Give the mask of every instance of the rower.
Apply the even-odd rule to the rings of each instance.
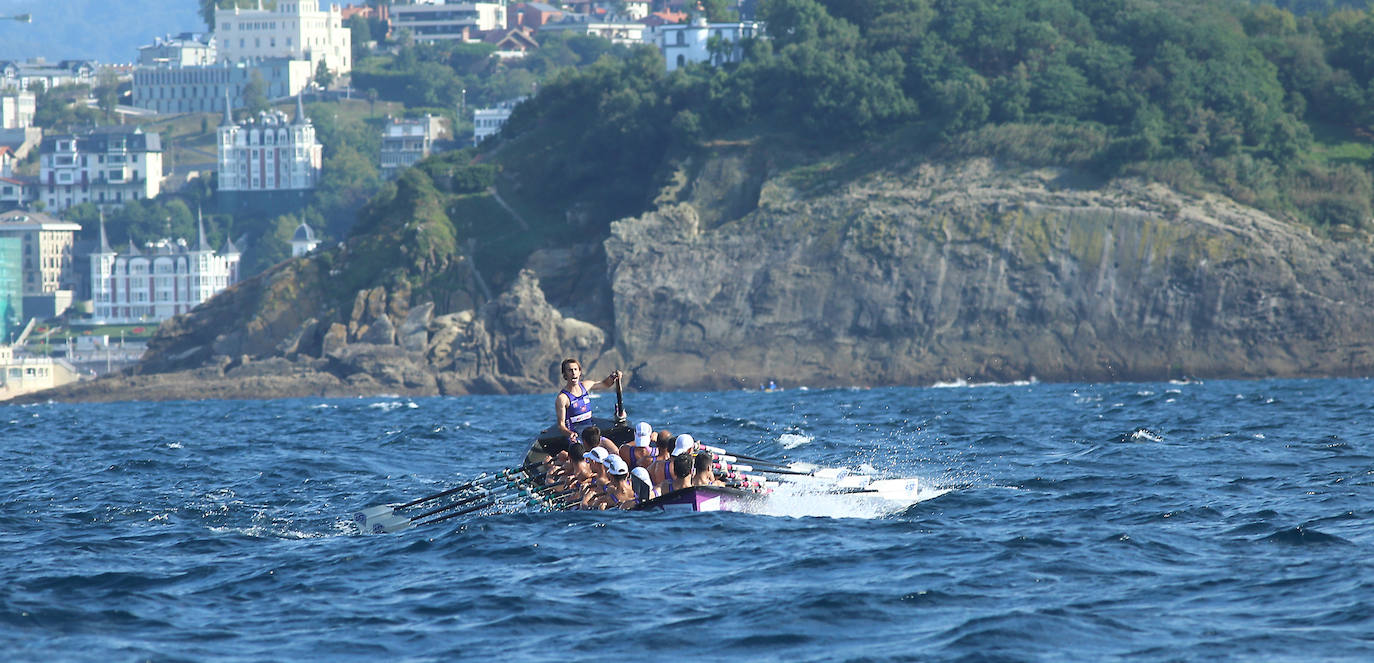
[[[692,481],[694,486],[722,485],[722,482],[717,479],[712,465],[712,456],[708,453],[696,454],[693,464]]]
[[[594,499],[593,508],[605,509],[612,508],[630,509],[635,505],[635,494],[628,479],[629,475],[629,467],[619,456],[607,456],[607,470],[609,477],[609,482],[606,486],[604,494]]]
[[[648,467],[650,474],[656,485],[668,480],[666,475],[670,470],[666,467],[671,461],[671,453],[674,447],[675,440],[666,429],[657,432],[655,444],[655,457]]]
[[[692,470],[693,465],[691,456],[687,455],[672,457],[673,473],[677,478],[663,481],[658,486],[660,494],[666,494],[677,490],[694,487]]]
[[[673,458],[685,456],[690,459],[696,446],[694,438],[689,434],[684,433],[675,438],[672,454]],[[671,481],[678,477],[684,475],[678,474],[676,464],[664,465],[665,474],[664,481]],[[690,475],[691,469],[690,464],[687,471]]]
[[[619,450],[616,445],[608,439],[602,436],[600,429],[595,426],[589,426],[582,432],[582,439],[585,446],[589,449],[597,447],[605,448],[608,454],[617,455]]]
[[[649,423],[642,421],[636,425],[634,433],[634,444],[622,446],[619,450],[621,458],[626,461],[627,465],[632,468],[649,466],[657,456],[657,451],[651,444],[654,439],[654,433]]]
[[[585,455],[589,462],[587,463],[591,476],[584,482],[580,502],[582,509],[594,509],[593,500],[602,494],[604,485],[608,481],[605,462],[609,455],[604,448],[598,446],[590,449]]]
[[[581,442],[574,442],[568,449],[569,458],[565,469],[560,476],[558,484],[561,490],[575,489],[592,477],[592,472],[587,463],[587,455]]]

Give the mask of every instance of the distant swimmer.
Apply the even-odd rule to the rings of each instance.
[[[582,381],[582,368],[578,360],[570,358],[562,362],[560,369],[565,385],[556,396],[555,404],[557,428],[572,442],[580,441],[581,431],[592,424],[592,411],[589,394],[592,388],[607,388],[615,384],[621,377],[621,373],[618,369],[599,382]]]

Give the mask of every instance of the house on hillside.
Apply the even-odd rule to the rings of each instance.
[[[174,37],[170,35],[154,39],[152,44],[139,47],[138,65],[142,67],[168,67],[175,68],[195,66],[207,66],[217,61],[216,42],[211,34],[189,33],[180,33]]]
[[[477,35],[491,30],[502,29],[507,26],[506,2],[467,2],[463,3],[420,3],[409,5],[391,5],[390,10],[392,34],[402,29],[408,30],[413,40],[419,43],[463,42],[477,40]]]
[[[224,247],[217,252],[207,243],[203,221],[198,223],[198,236],[193,247],[184,240],[163,239],[139,249],[131,242],[125,252],[116,251],[109,245],[103,219],[100,223],[100,245],[90,256],[90,286],[94,318],[103,323],[159,322],[190,310],[238,281],[241,254],[231,240],[226,239]]]
[[[96,80],[97,66],[95,62],[87,60],[63,60],[54,65],[39,57],[20,62],[14,61],[0,61],[0,89],[10,88],[21,91],[30,90],[33,85],[40,83],[47,89],[65,85],[94,85]]]
[[[627,18],[611,17],[605,18],[583,14],[568,14],[559,21],[545,24],[538,29],[540,34],[559,32],[601,37],[618,44],[632,46],[643,43],[647,28],[643,23],[631,21]]]
[[[501,128],[509,118],[514,108],[520,103],[524,101],[526,97],[518,98],[504,101],[491,108],[482,108],[474,110],[474,129],[473,146],[478,145],[485,139],[500,132]]]
[[[709,23],[700,15],[687,24],[665,24],[650,28],[645,40],[659,48],[664,55],[668,72],[693,63],[707,62],[714,64],[740,61],[743,57],[742,41],[749,39],[764,37],[761,24],[753,21],[744,21],[733,23]]]
[[[290,208],[304,204],[317,185],[322,172],[322,146],[316,138],[315,129],[310,119],[304,113],[302,101],[298,95],[294,121],[281,111],[264,112],[241,123],[234,123],[227,110],[218,129],[218,190],[220,209],[229,212]]]
[[[432,153],[434,149],[434,143],[446,132],[443,125],[443,119],[426,114],[423,118],[392,118],[383,129],[380,156],[380,172],[385,179],[392,179],[402,170],[409,167]]]
[[[536,30],[545,24],[561,20],[567,12],[548,3],[534,2],[522,2],[511,6],[508,11],[508,26],[513,27],[521,26]]]
[[[40,146],[39,198],[49,212],[61,212],[75,205],[88,202],[95,203],[103,209],[118,207],[129,201],[154,198],[160,193],[163,179],[163,154],[159,133],[145,133],[137,126],[116,125],[94,128],[79,134],[52,135],[45,138]]]
[[[497,48],[494,55],[501,58],[515,58],[522,57],[530,51],[537,49],[539,45],[533,36],[534,30],[523,25],[502,30],[493,30],[483,34],[482,41],[493,45]]]

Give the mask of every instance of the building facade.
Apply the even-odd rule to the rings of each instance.
[[[13,210],[0,214],[0,238],[19,239],[21,247],[21,293],[23,298],[22,309],[29,317],[47,318],[60,314],[72,304],[77,286],[73,255],[76,234],[82,228],[79,224],[63,221],[43,213],[21,210]]]
[[[298,96],[295,121],[290,121],[284,112],[272,111],[240,124],[233,122],[227,112],[218,130],[218,192],[245,192],[309,191],[315,188],[322,170],[322,145],[317,141],[313,124],[305,115],[301,101]]]
[[[463,42],[477,39],[477,33],[504,28],[507,24],[507,7],[505,2],[463,2],[448,3],[432,0],[418,0],[410,4],[393,4],[390,8],[390,21],[393,32],[402,29],[408,30],[414,41],[431,43],[456,41]]]
[[[313,79],[314,72],[309,61],[283,58],[272,58],[259,60],[176,68],[165,66],[139,68],[133,73],[132,105],[165,114],[196,112],[224,112],[227,95],[230,110],[244,107],[244,90],[255,75],[263,82],[266,99],[279,99],[291,97],[303,91]]]
[[[643,43],[649,26],[626,19],[603,19],[598,17],[579,14],[568,14],[558,21],[544,24],[537,30],[541,34],[562,31],[582,35],[601,37],[618,44],[633,46]]]
[[[65,85],[95,85],[97,70],[95,62],[83,60],[64,60],[54,64],[47,63],[42,57],[25,61],[0,61],[0,89],[10,88],[21,91],[30,90],[33,85],[40,83],[47,89]]]
[[[0,237],[0,345],[12,343],[24,323],[23,304],[22,263],[22,239],[15,237]]]
[[[526,98],[524,97],[499,102],[495,107],[474,109],[474,129],[473,146],[478,145],[485,139],[500,132],[501,128],[509,118],[515,107]]]
[[[127,201],[154,198],[159,194],[163,175],[160,135],[153,133],[144,133],[140,128],[117,125],[96,128],[79,135],[65,134],[46,137],[40,147],[40,166],[38,196],[49,212],[61,212],[77,204],[92,202],[104,209],[119,207]]]
[[[7,129],[22,129],[32,125],[34,115],[36,111],[36,94],[31,91],[19,91],[15,90],[0,93],[0,128]]]
[[[173,241],[165,239],[139,250],[131,244],[126,252],[120,253],[110,247],[102,220],[100,231],[100,248],[90,256],[93,314],[97,321],[114,324],[144,322],[156,323],[186,312],[237,282],[239,277],[240,253],[228,239],[220,252],[207,245],[203,224],[199,224],[197,241],[193,247],[184,240]]]
[[[344,25],[340,6],[332,4],[328,10],[321,10],[319,0],[278,0],[275,9],[258,9],[217,8],[215,13],[216,43],[219,60],[223,62],[249,61],[269,58],[308,59],[312,73],[322,60],[327,69],[336,75],[347,74],[351,69],[351,30]]]
[[[743,57],[742,41],[763,36],[761,24],[751,21],[732,23],[707,23],[703,17],[697,16],[690,24],[666,24],[653,27],[645,35],[645,41],[656,45],[664,55],[668,72],[690,64],[707,62],[713,64],[740,61]]]
[[[443,131],[442,119],[427,114],[422,118],[393,118],[383,129],[380,157],[380,172],[385,179],[393,179],[399,171],[410,166],[429,155],[433,150],[434,141],[438,139]]]
[[[178,35],[155,38],[154,43],[139,48],[138,66],[143,67],[169,67],[174,68],[211,65],[217,61],[216,45],[212,35],[193,33],[182,33]]]

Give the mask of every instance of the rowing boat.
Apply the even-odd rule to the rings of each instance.
[[[677,490],[637,505],[634,510],[713,511],[746,511],[765,497],[756,492],[728,486],[696,486]],[[568,449],[569,443],[556,426],[550,426],[537,436],[525,456],[523,464],[528,467],[540,466],[552,457]],[[601,436],[618,445],[633,443],[633,430],[623,421],[615,422],[603,419],[594,419],[594,424],[603,431]]]

